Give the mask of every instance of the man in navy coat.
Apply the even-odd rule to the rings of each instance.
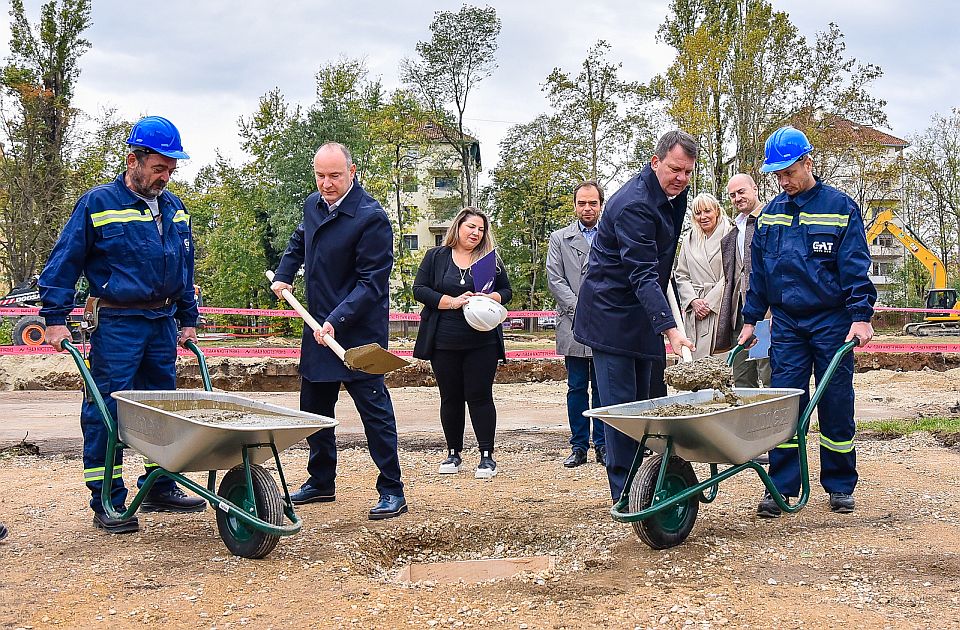
[[[600,397],[605,406],[646,399],[666,393],[662,378],[665,362],[665,350],[662,335],[666,335],[674,349],[693,346],[671,314],[666,295],[687,204],[687,190],[697,154],[696,140],[684,131],[671,131],[660,138],[650,163],[616,192],[608,202],[590,253],[589,269],[580,290],[574,325],[574,339],[592,348]],[[605,430],[607,474],[614,502],[621,497],[628,472],[640,444],[608,425]]]
[[[374,520],[399,516],[407,511],[398,457],[396,423],[392,403],[382,376],[349,370],[322,340],[328,334],[347,348],[374,342],[386,347],[388,339],[389,278],[393,263],[393,240],[391,224],[382,206],[359,185],[349,149],[335,142],[322,145],[314,157],[314,170],[318,191],[305,199],[303,220],[294,233],[276,271],[271,289],[280,297],[282,289],[292,290],[293,279],[303,264],[307,286],[307,308],[323,326],[316,334],[304,326],[301,350],[301,409],[332,418],[341,386],[345,386],[359,412],[372,458],[380,471],[376,484],[380,499],[368,514]],[[295,504],[334,501],[337,456],[334,429],[323,429],[310,436],[309,479],[290,497]]]

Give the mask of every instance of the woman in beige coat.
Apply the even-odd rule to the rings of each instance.
[[[676,284],[680,297],[680,304],[687,336],[697,346],[693,355],[695,359],[708,356],[717,352],[715,347],[724,282],[720,248],[721,240],[731,229],[730,222],[722,215],[718,199],[707,193],[702,193],[695,198],[692,205],[693,226],[682,242],[675,273]]]

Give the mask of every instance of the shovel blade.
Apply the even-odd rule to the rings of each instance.
[[[372,343],[346,350],[344,360],[349,368],[371,374],[384,374],[408,365],[408,361],[393,354],[375,343]]]

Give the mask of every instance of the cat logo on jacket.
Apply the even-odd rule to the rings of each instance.
[[[831,241],[812,241],[812,251],[814,255],[827,256],[831,255],[832,253],[834,243]]]

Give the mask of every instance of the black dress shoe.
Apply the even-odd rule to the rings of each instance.
[[[141,505],[141,511],[148,512],[191,513],[205,511],[207,502],[201,498],[188,496],[179,486],[174,486],[171,490],[164,492],[151,491]]]
[[[595,448],[596,461],[602,465],[605,465],[606,451],[604,444],[596,447]]]
[[[369,520],[381,520],[396,517],[408,511],[407,503],[404,496],[390,495],[382,495],[378,503],[369,511]]]
[[[335,492],[323,491],[313,486],[305,484],[298,490],[291,494],[291,502],[296,505],[302,505],[312,503],[326,503],[335,501]]]
[[[113,518],[104,513],[94,512],[93,525],[98,528],[112,534],[132,533],[139,531],[139,523],[136,516],[132,516],[126,519]],[[120,512],[126,511],[125,506],[117,509]]]
[[[573,448],[571,454],[563,461],[563,466],[567,468],[572,468],[577,467],[586,463],[587,459],[586,450],[579,448]]]
[[[851,494],[843,493],[830,493],[829,500],[830,508],[832,512],[843,513],[852,513],[855,509],[855,502],[854,498]]]

